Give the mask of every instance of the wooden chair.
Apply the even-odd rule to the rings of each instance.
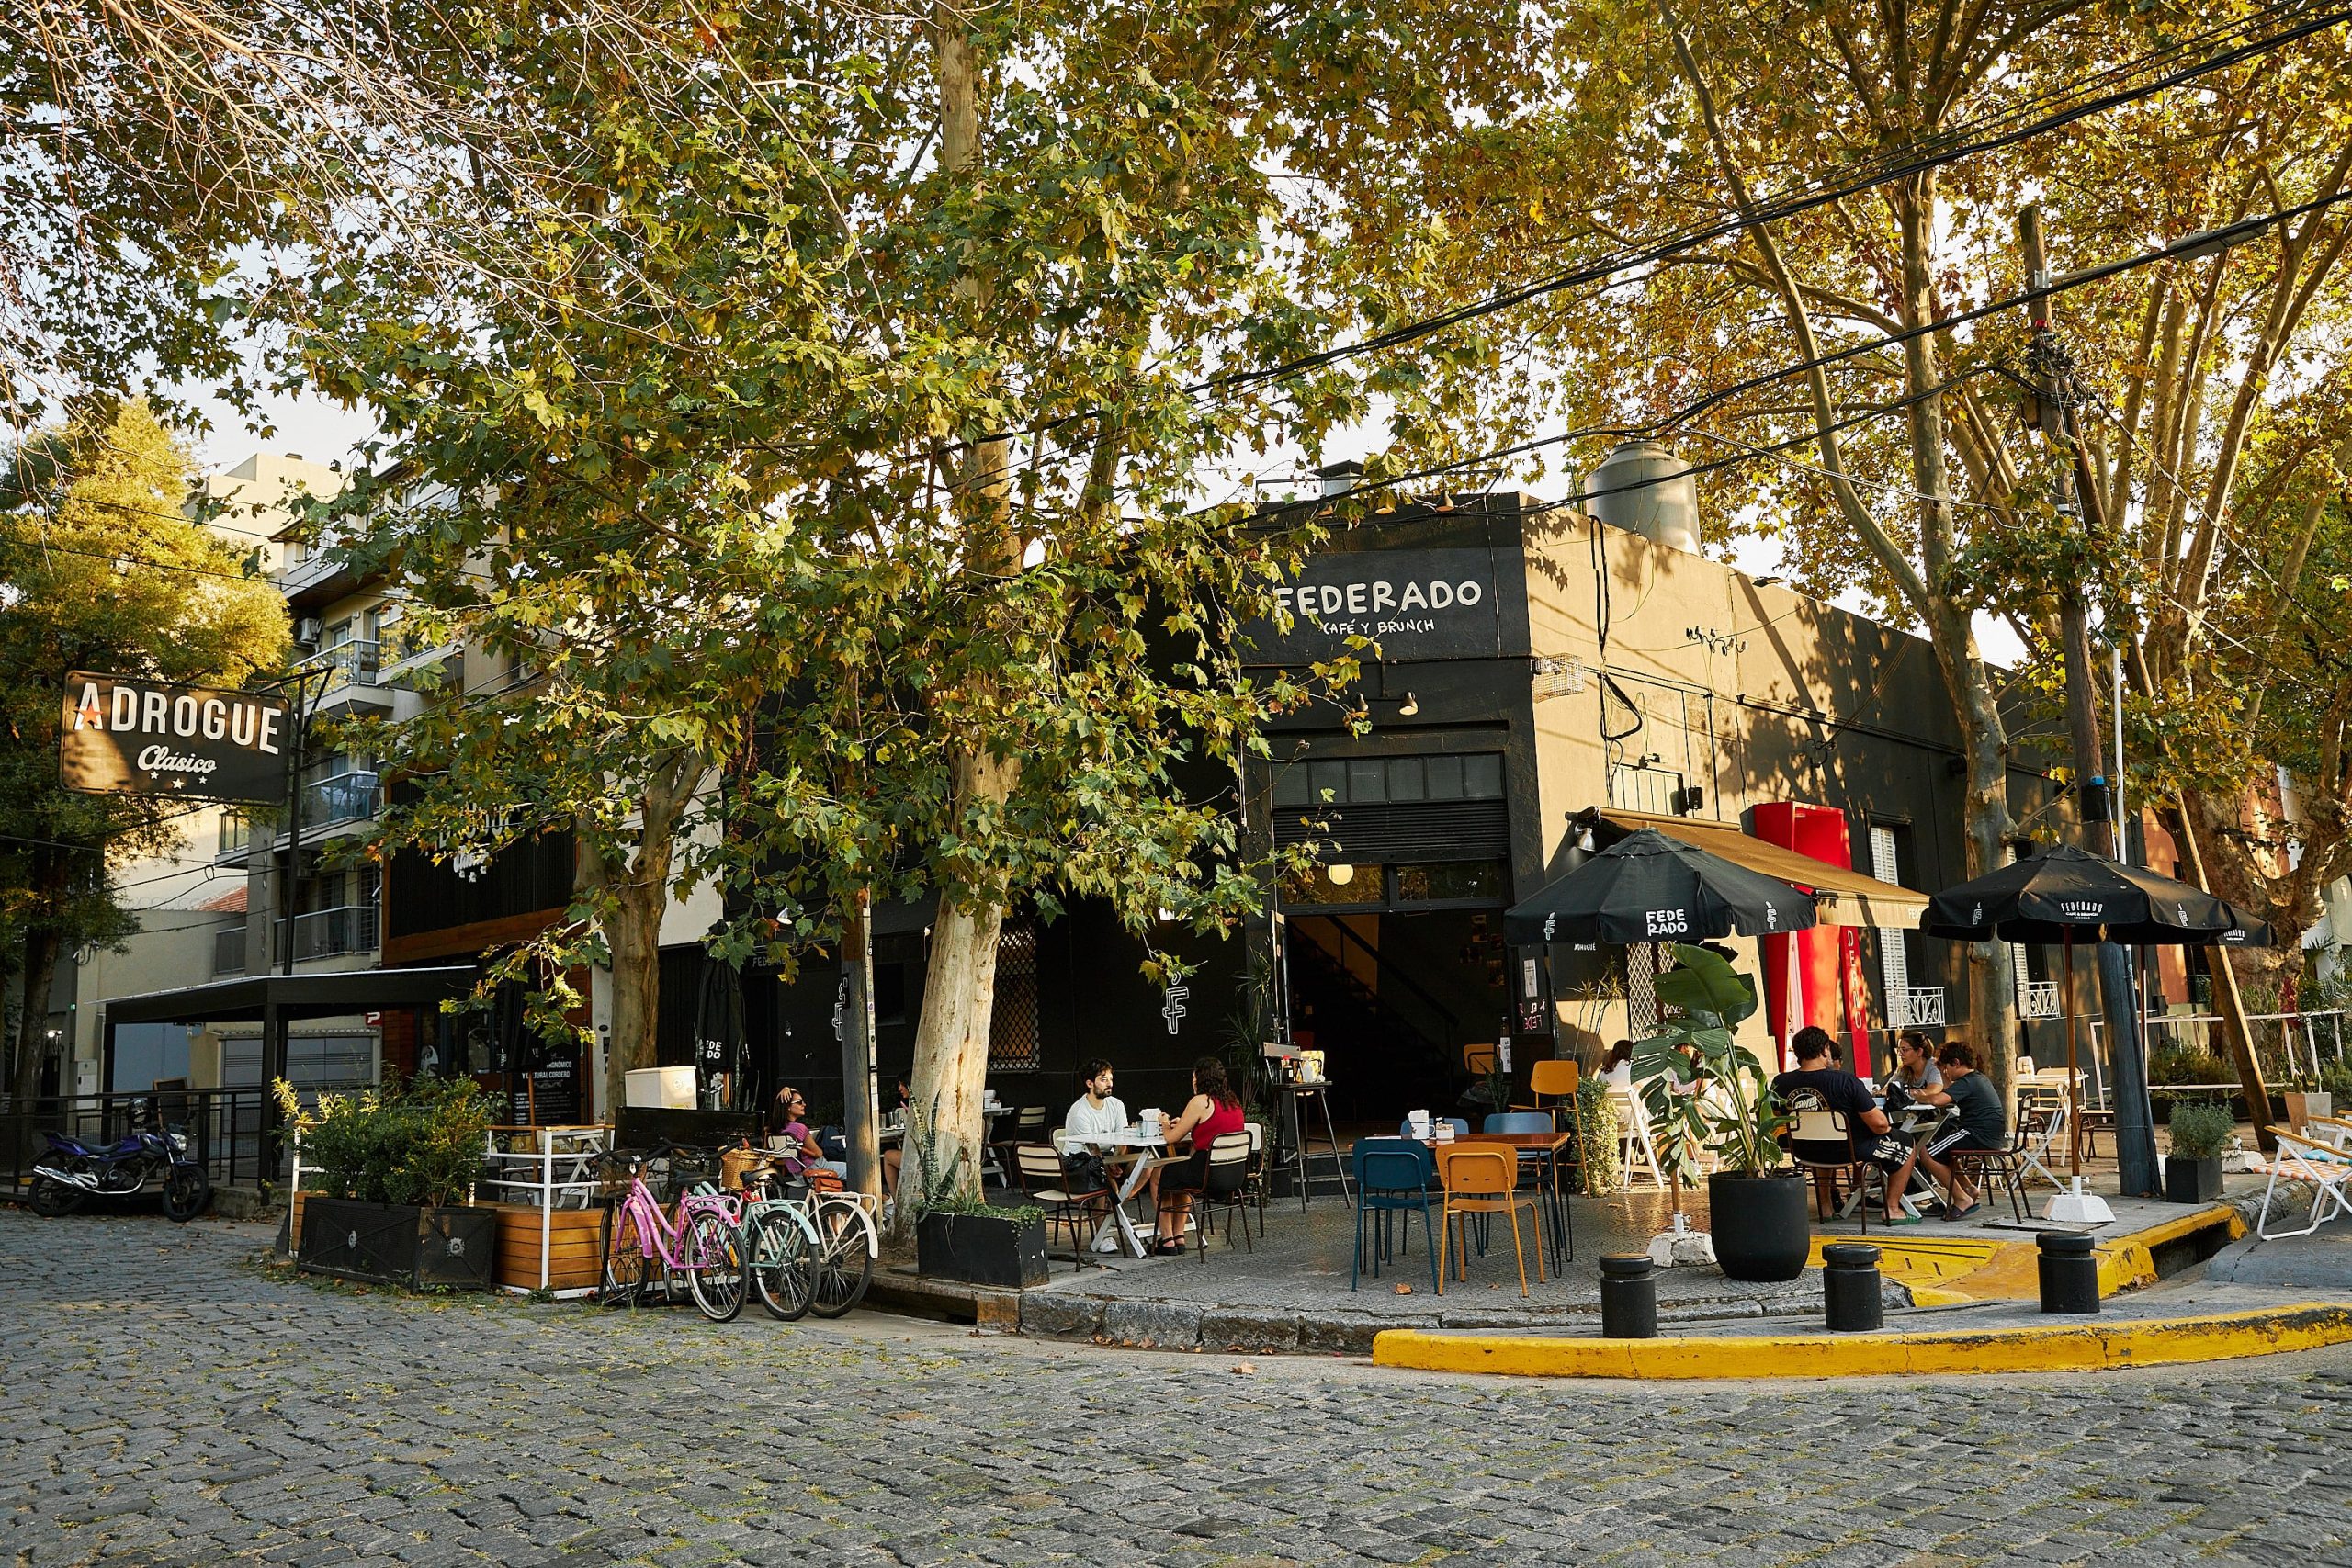
[[[1444,1268],[1449,1238],[1455,1238],[1457,1278],[1466,1280],[1469,1215],[1506,1214],[1510,1223],[1522,1296],[1530,1294],[1525,1275],[1525,1252],[1517,1215],[1524,1208],[1537,1232],[1538,1282],[1544,1280],[1540,1210],[1534,1195],[1519,1193],[1516,1150],[1509,1146],[1473,1143],[1437,1150],[1440,1176],[1444,1196],[1440,1219],[1438,1289],[1443,1294]]]
[[[1550,1111],[1556,1131],[1562,1111],[1569,1115],[1568,1131],[1581,1133],[1575,1119],[1575,1100],[1581,1082],[1581,1069],[1574,1059],[1557,1058],[1536,1061],[1530,1068],[1531,1104],[1511,1106],[1511,1110]],[[1585,1156],[1579,1136],[1559,1153],[1558,1164],[1577,1173],[1571,1189],[1580,1190],[1583,1186],[1582,1173]]]
[[[1012,1169],[1014,1153],[1021,1145],[1042,1143],[1046,1137],[1049,1112],[1046,1107],[1023,1107],[1012,1112],[1012,1125],[1009,1132],[992,1139],[989,1151],[1001,1172]]]
[[[1079,1273],[1091,1263],[1102,1268],[1108,1264],[1091,1256],[1090,1246],[1101,1224],[1110,1223],[1116,1196],[1108,1184],[1092,1190],[1078,1190],[1063,1156],[1048,1144],[1026,1143],[1012,1146],[1012,1167],[1023,1195],[1045,1211],[1049,1238],[1056,1225],[1069,1227]]]
[[[1867,1235],[1870,1203],[1869,1179],[1877,1167],[1851,1157],[1850,1128],[1844,1113],[1829,1108],[1816,1091],[1801,1089],[1791,1102],[1790,1152],[1794,1165],[1815,1175],[1816,1218],[1830,1220],[1849,1187],[1861,1201],[1856,1205],[1863,1235]],[[1847,1159],[1832,1160],[1807,1157],[1805,1147],[1834,1145],[1847,1152]],[[1885,1176],[1879,1174],[1883,1191]]]

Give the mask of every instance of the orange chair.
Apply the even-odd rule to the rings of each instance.
[[[1572,1106],[1581,1080],[1579,1065],[1572,1058],[1537,1060],[1530,1066],[1531,1104],[1514,1104],[1510,1109],[1550,1111],[1555,1128],[1560,1127],[1559,1111],[1565,1108],[1572,1111],[1568,1130],[1576,1130]],[[1570,1190],[1583,1190],[1584,1153],[1578,1142],[1571,1143],[1559,1156],[1559,1165],[1573,1168],[1577,1174]]]
[[[1522,1296],[1529,1294],[1518,1212],[1524,1207],[1542,1237],[1535,1194],[1518,1192],[1518,1158],[1514,1147],[1469,1142],[1436,1149],[1443,1197],[1440,1219],[1439,1293],[1442,1294],[1448,1236],[1457,1236],[1456,1277],[1466,1280],[1467,1216],[1501,1213],[1510,1217]],[[1544,1280],[1543,1250],[1538,1245],[1538,1282]]]
[[[1475,1076],[1483,1076],[1495,1070],[1497,1060],[1497,1047],[1491,1043],[1469,1043],[1462,1046],[1462,1058],[1464,1070]]]

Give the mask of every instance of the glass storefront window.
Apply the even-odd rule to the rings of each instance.
[[[1344,798],[1352,803],[1377,803],[1387,799],[1385,762],[1381,758],[1350,760],[1348,765],[1348,789]]]
[[[1503,795],[1501,756],[1497,753],[1475,753],[1464,757],[1464,795],[1465,798],[1497,798]]]
[[[1457,756],[1432,756],[1425,759],[1427,797],[1433,800],[1455,800],[1463,797],[1464,758]]]
[[[1465,862],[1404,865],[1396,868],[1396,901],[1399,903],[1503,897],[1506,891],[1505,866],[1499,862]]]
[[[1273,804],[1284,807],[1500,798],[1504,795],[1502,757],[1498,752],[1317,761],[1288,765],[1274,773]]]
[[[1282,899],[1289,905],[1378,905],[1384,901],[1386,883],[1384,866],[1358,864],[1344,867],[1345,882],[1334,880],[1332,873],[1343,869],[1339,865],[1320,865],[1305,876],[1290,875],[1283,878]]]
[[[1391,801],[1419,801],[1426,798],[1424,759],[1417,757],[1389,759],[1385,763],[1387,796]]]

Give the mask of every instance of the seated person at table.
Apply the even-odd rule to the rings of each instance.
[[[1967,1219],[1982,1207],[1981,1197],[1958,1168],[1945,1158],[1954,1152],[1971,1149],[1998,1150],[2007,1143],[2006,1117],[1999,1095],[1977,1069],[1973,1051],[1962,1042],[1945,1043],[1937,1055],[1945,1088],[1922,1091],[1913,1097],[1915,1103],[1955,1107],[1957,1114],[1914,1148],[1913,1157],[1934,1179],[1943,1183],[1950,1196],[1948,1218]],[[1912,1163],[1906,1162],[1898,1179],[1907,1184]]]
[[[846,1181],[849,1173],[846,1163],[825,1158],[810,1128],[806,1124],[807,1102],[797,1090],[787,1086],[779,1089],[770,1111],[768,1124],[771,1140],[782,1139],[786,1143],[779,1161],[788,1174],[797,1176],[817,1166],[828,1168]]]
[[[1905,1030],[1898,1037],[1896,1070],[1889,1083],[1889,1109],[1899,1109],[1902,1103],[1917,1099],[1925,1090],[1940,1090],[1944,1086],[1943,1077],[1934,1060],[1933,1045],[1920,1030]]]
[[[1899,1140],[1891,1136],[1892,1123],[1857,1076],[1834,1065],[1833,1043],[1827,1032],[1815,1025],[1798,1031],[1792,1044],[1798,1066],[1777,1076],[1771,1085],[1782,1105],[1792,1104],[1800,1096],[1809,1096],[1823,1108],[1844,1114],[1848,1135],[1845,1144],[1792,1141],[1792,1150],[1801,1158],[1826,1165],[1858,1161],[1877,1166],[1884,1173],[1904,1168],[1908,1154]],[[1894,1195],[1905,1190],[1890,1179],[1886,1188],[1889,1224],[1917,1224],[1908,1215],[1897,1217]]]
[[[1112,1094],[1115,1077],[1108,1060],[1098,1057],[1088,1060],[1079,1071],[1083,1091],[1069,1109],[1063,1122],[1066,1145],[1074,1156],[1082,1148],[1097,1157],[1116,1146],[1109,1143],[1085,1143],[1088,1134],[1113,1134],[1127,1127],[1130,1118],[1123,1101]],[[1106,1227],[1094,1244],[1096,1251],[1108,1252],[1117,1249],[1115,1232]],[[1115,1189],[1118,1184],[1102,1167],[1098,1157],[1091,1171]],[[1152,1169],[1145,1179],[1156,1201],[1158,1190],[1158,1170]]]
[[[1605,1059],[1600,1076],[1601,1081],[1611,1086],[1630,1088],[1632,1084],[1632,1060],[1634,1043],[1629,1040],[1620,1040],[1611,1047]]]
[[[1225,1066],[1219,1057],[1205,1055],[1196,1061],[1192,1070],[1193,1094],[1183,1111],[1165,1129],[1165,1142],[1172,1156],[1180,1144],[1189,1143],[1190,1157],[1174,1159],[1160,1168],[1156,1208],[1158,1216],[1156,1252],[1180,1256],[1184,1249],[1184,1228],[1193,1193],[1205,1185],[1209,1146],[1218,1135],[1244,1131],[1245,1124],[1239,1099],[1228,1086]]]
[[[902,1148],[899,1143],[893,1143],[881,1149],[880,1157],[883,1191],[886,1196],[894,1194],[902,1161]],[[906,1076],[901,1074],[896,1079],[896,1101],[891,1112],[898,1126],[903,1129],[910,1100],[909,1086]]]

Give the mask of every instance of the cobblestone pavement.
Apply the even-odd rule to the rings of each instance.
[[[1922,1568],[1976,1562],[2352,1562],[2352,1355],[2327,1352],[2232,1366],[1925,1387],[1892,1382],[1696,1388],[1433,1377],[1324,1359],[1135,1352],[995,1337],[879,1315],[786,1328],[752,1314],[722,1328],[675,1314],[361,1293],[264,1272],[255,1227],[129,1218],[51,1221],[0,1210],[0,1559],[20,1563],[891,1563],[1783,1562]]]

